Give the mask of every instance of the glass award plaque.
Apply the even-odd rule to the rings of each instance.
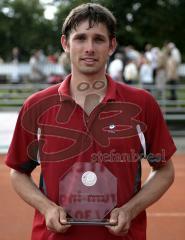
[[[111,225],[106,217],[109,212],[117,205],[117,179],[106,167],[99,163],[82,162],[78,162],[73,165],[59,180],[59,203],[65,210],[69,217],[68,220],[69,224],[76,224],[99,225]]]

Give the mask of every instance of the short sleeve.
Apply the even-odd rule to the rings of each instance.
[[[176,151],[176,147],[171,136],[161,110],[160,107],[156,101],[152,96],[148,94],[147,104],[146,109],[146,119],[147,129],[145,134],[147,146],[147,159],[150,165],[157,168],[162,166],[166,164],[166,163]]]
[[[37,160],[38,147],[37,132],[37,128],[36,123],[34,127],[32,126],[35,122],[33,118],[35,116],[28,116],[24,118],[25,114],[30,112],[28,110],[29,108],[27,103],[25,103],[21,109],[21,110],[18,117],[13,136],[7,155],[5,162],[8,166],[14,169],[23,173],[30,174],[37,165],[39,164]],[[29,127],[31,124],[32,128],[30,130]]]

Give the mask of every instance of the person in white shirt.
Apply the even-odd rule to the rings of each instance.
[[[149,90],[147,91],[151,91],[151,86],[153,83],[153,70],[151,65],[148,60],[145,56],[142,56],[141,59],[141,64],[139,72],[139,78],[142,85],[144,89]]]
[[[134,60],[129,59],[124,69],[124,73],[123,74],[124,78],[124,82],[128,84],[133,84],[137,83],[138,79],[138,70],[135,62],[134,61]]]
[[[181,54],[179,50],[175,45],[174,43],[170,42],[169,44],[168,42],[168,47],[171,53],[171,57],[173,58],[177,65],[178,66],[181,62]]]
[[[122,77],[123,67],[124,67],[122,58],[122,54],[120,53],[116,53],[114,59],[110,64],[108,68],[108,72],[109,74],[112,78],[113,79],[116,81],[122,82],[123,81]]]

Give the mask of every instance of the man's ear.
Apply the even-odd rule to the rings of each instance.
[[[61,44],[65,52],[68,53],[69,51],[69,43],[65,35],[62,35],[61,40]]]
[[[115,37],[110,40],[109,52],[109,56],[111,56],[115,51],[117,46],[117,42]]]

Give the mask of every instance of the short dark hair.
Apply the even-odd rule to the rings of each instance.
[[[116,25],[116,20],[114,16],[108,9],[104,7],[99,4],[91,3],[88,3],[80,5],[79,6],[71,10],[71,11],[65,20],[62,29],[62,34],[66,36],[67,40],[72,30],[76,29],[76,28],[82,21],[87,20],[89,21],[89,28],[91,28],[96,24],[100,23],[104,24],[107,28],[109,35],[110,40],[114,37],[115,37]]]

